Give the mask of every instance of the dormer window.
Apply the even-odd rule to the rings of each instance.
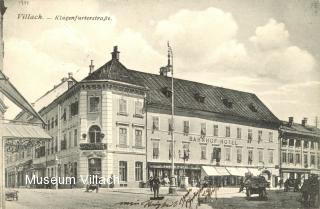
[[[226,107],[231,108],[233,107],[233,105],[232,101],[228,100],[230,99],[225,98],[221,98],[223,103]]]
[[[251,102],[248,106],[251,111],[253,112],[257,112],[258,111],[256,106],[252,103]]]
[[[205,96],[200,94],[201,93],[196,93],[195,92],[194,97],[198,102],[203,103],[204,103],[205,99]]]
[[[163,87],[161,90],[164,95],[169,98],[170,97],[172,96],[172,92],[170,88],[168,87]]]

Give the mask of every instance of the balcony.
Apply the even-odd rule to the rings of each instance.
[[[81,143],[80,146],[80,150],[106,150],[107,148],[107,144],[105,143]]]

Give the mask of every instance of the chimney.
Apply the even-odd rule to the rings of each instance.
[[[289,126],[293,126],[292,125],[294,121],[294,117],[289,117]]]
[[[305,118],[307,117],[303,118],[302,122],[302,126],[306,126],[307,122],[307,118]]]
[[[115,60],[113,59],[118,60],[119,60],[119,54],[120,52],[118,50],[118,46],[114,46],[113,51],[111,54],[112,56],[112,60]]]
[[[68,78],[67,77],[63,77],[61,80],[61,82],[64,82],[68,80]]]
[[[69,79],[73,77],[73,73],[71,71],[70,73],[69,71],[68,76]]]
[[[91,59],[91,64],[89,66],[89,76],[94,70],[93,59],[92,61]]]

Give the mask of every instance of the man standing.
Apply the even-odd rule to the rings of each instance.
[[[152,183],[153,181],[152,186],[153,184],[154,197],[155,199],[159,197],[160,180],[159,179],[156,175],[155,178],[154,176]]]

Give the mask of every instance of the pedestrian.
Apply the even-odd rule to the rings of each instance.
[[[112,188],[114,188],[114,179],[113,174],[111,174],[109,187]]]
[[[149,183],[151,193],[153,190],[153,178],[154,177],[150,176],[148,181]]]
[[[281,178],[279,182],[280,188],[281,189],[283,185],[283,179]]]
[[[158,198],[159,196],[160,181],[158,177],[156,175],[153,179],[152,183],[153,187],[154,194],[154,198]]]
[[[240,182],[240,186],[239,193],[243,191],[244,187],[244,182],[243,177],[241,177]]]

